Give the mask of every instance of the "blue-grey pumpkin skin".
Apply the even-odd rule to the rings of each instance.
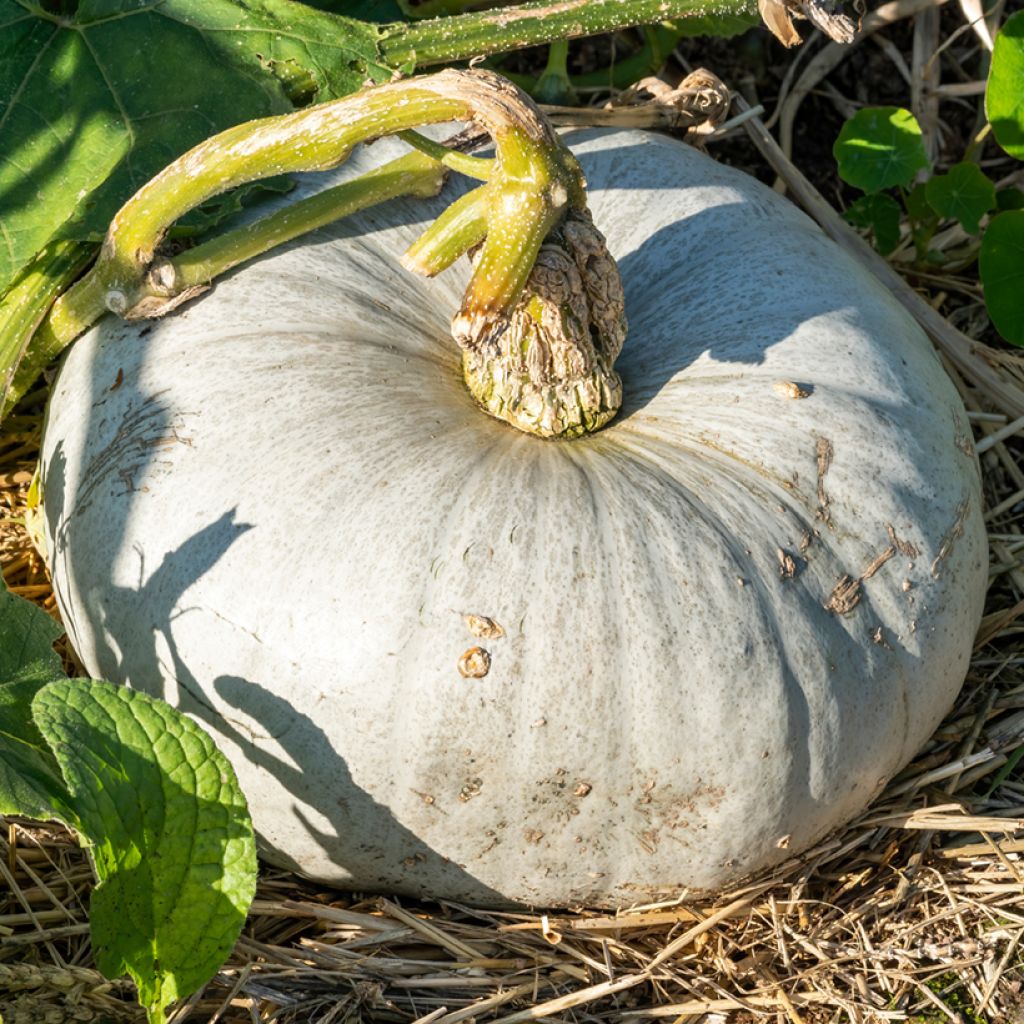
[[[68,631],[89,672],[159,694],[204,722],[235,764],[268,860],[347,887],[492,903],[624,905],[691,890],[715,890],[800,852],[860,811],[926,740],[961,688],[982,606],[987,562],[979,477],[966,416],[927,339],[887,293],[787,202],[747,177],[669,139],[637,132],[585,131],[569,136],[589,179],[592,211],[622,269],[631,331],[620,359],[625,405],[612,425],[588,439],[555,443],[525,436],[481,413],[467,394],[447,328],[469,270],[463,265],[430,282],[401,271],[397,257],[453,193],[433,202],[395,202],[335,225],[236,271],[178,313],[154,324],[103,323],[75,345],[54,388],[43,457],[45,508],[55,588]],[[388,140],[356,154],[331,182],[377,165],[401,148]],[[489,652],[487,675],[465,679],[459,660],[474,645]],[[490,617],[505,635],[477,636],[470,615]]]

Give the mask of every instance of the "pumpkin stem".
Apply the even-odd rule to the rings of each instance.
[[[400,261],[406,269],[426,277],[432,277],[446,269],[462,256],[482,242],[488,232],[488,210],[491,196],[487,185],[472,190],[450,204],[425,232],[403,255]]]
[[[439,162],[418,152],[413,152],[351,180],[320,192],[266,216],[260,220],[215,237],[171,259],[154,264],[148,275],[154,312],[146,313],[146,299],[134,307],[133,316],[160,315],[208,287],[215,277],[239,264],[310,231],[373,205],[398,196],[434,196],[441,190],[445,172]]]
[[[574,209],[544,242],[522,293],[504,322],[460,313],[453,322],[453,335],[463,348],[463,369],[469,390],[488,412],[522,430],[543,437],[573,438],[599,429],[615,415],[622,402],[622,385],[613,365],[626,336],[623,292],[618,270],[587,209]]]
[[[485,410],[525,432],[544,437],[576,437],[600,428],[614,416],[621,403],[622,383],[612,367],[627,333],[622,288],[617,268],[586,209],[584,180],[577,162],[526,95],[490,73],[482,80],[502,92],[510,109],[519,104],[526,115],[520,124],[488,125],[499,155],[485,183],[454,202],[401,258],[405,268],[433,277],[475,247],[474,270],[460,309],[452,321],[452,335],[463,350],[463,369],[468,388]]]

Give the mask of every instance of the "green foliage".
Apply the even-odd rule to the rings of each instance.
[[[912,236],[919,260],[928,259],[928,246],[939,224],[939,217],[928,201],[926,183],[919,183],[904,196],[905,204],[910,220]]]
[[[361,22],[342,19],[283,0],[250,0],[243,6],[231,0],[83,0],[71,17],[57,17],[24,0],[0,0],[0,114],[5,142],[0,158],[0,290],[51,238],[99,238],[121,203],[168,162],[210,135],[239,122],[291,109],[286,93],[301,68],[309,72],[319,99],[351,92],[376,70],[376,28]],[[216,209],[205,223],[218,219]]]
[[[989,317],[1002,338],[1014,344],[1024,346],[1024,192],[1014,188],[997,191],[994,184],[975,163],[963,162],[910,188],[916,173],[929,167],[918,124],[910,112],[900,108],[880,107],[864,109],[844,124],[833,150],[842,180],[868,193],[851,204],[845,215],[852,224],[870,230],[882,255],[892,252],[899,241],[900,207],[895,198],[882,190],[896,188],[904,203],[919,262],[941,262],[942,257],[928,248],[942,220],[956,220],[970,236],[981,234],[983,217],[998,210],[985,231],[979,250],[979,270]],[[994,133],[1007,152],[1020,157],[1024,149],[1024,11],[1010,17],[998,35],[986,99]]]
[[[1017,345],[1024,346],[1024,258],[1024,210],[1013,210],[998,214],[990,221],[982,242],[979,260],[980,272],[988,312],[995,327],[1006,340]]]
[[[98,967],[110,978],[130,973],[151,1021],[162,1021],[165,1006],[195,990],[213,975],[236,941],[256,886],[255,842],[246,805],[230,765],[199,726],[175,709],[147,695],[101,681],[65,678],[52,645],[61,628],[36,607],[0,588],[0,811],[41,819],[57,818],[77,828],[89,847],[99,881],[91,901],[91,931]]]
[[[958,221],[969,234],[977,234],[980,229],[980,219],[996,205],[996,191],[993,183],[975,163],[965,162],[953,166],[948,173],[934,176],[926,184],[926,197],[929,204],[940,217]]]
[[[880,253],[886,255],[894,250],[899,241],[902,211],[899,205],[891,196],[881,193],[862,196],[849,206],[844,215],[848,222],[855,226],[871,230]]]
[[[1000,211],[1024,209],[1024,190],[1017,188],[1010,187],[998,191],[996,195],[996,208]]]
[[[0,585],[0,814],[20,814],[37,819],[55,818],[70,823],[75,822],[70,796],[62,780],[55,757],[47,745],[31,713],[32,700],[45,685],[63,678],[61,663],[52,645],[62,632],[60,626],[30,603],[14,596]]]
[[[209,979],[233,948],[255,891],[256,855],[246,804],[228,762],[201,728],[165,703],[138,692],[98,681],[64,680],[48,684],[33,700],[32,713],[56,756],[77,810],[78,828],[88,837],[99,882],[90,902],[91,933],[98,968],[109,978],[130,974],[152,1019],[161,1020],[166,1005],[193,992]]]
[[[985,98],[986,112],[996,139],[1006,152],[1017,159],[1024,160],[1024,11],[1019,11],[1008,18],[996,36]]]
[[[317,0],[314,6],[289,0],[82,0],[65,14],[31,0],[0,0],[0,124],[5,142],[0,152],[0,294],[45,245],[57,239],[97,240],[126,199],[168,163],[205,138],[234,124],[351,93],[369,79],[382,80],[415,67],[419,50],[434,43],[450,50],[450,60],[466,59],[478,51],[472,15],[440,21],[441,29],[425,24],[375,24],[402,12],[395,0]],[[679,20],[686,33],[717,31],[725,34],[750,23],[750,16],[725,13]],[[586,24],[554,9],[546,41]],[[193,215],[193,226],[208,228],[232,210],[217,203]],[[414,27],[418,35],[406,46],[405,39]]]
[[[869,194],[894,186],[909,187],[918,171],[929,168],[919,124],[909,111],[895,107],[868,107],[860,111],[845,123],[833,148],[841,179]]]

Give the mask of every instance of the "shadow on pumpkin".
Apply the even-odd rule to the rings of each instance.
[[[359,887],[390,892],[409,891],[419,866],[444,881],[446,891],[463,892],[464,898],[495,905],[509,902],[427,845],[395,818],[392,812],[355,783],[338,749],[345,737],[331,738],[307,715],[260,684],[237,675],[220,675],[211,684],[223,703],[240,711],[237,720],[214,704],[181,655],[174,637],[174,622],[194,614],[217,615],[210,609],[190,606],[187,593],[253,525],[236,521],[236,509],[230,508],[164,556],[159,565],[149,568],[140,549],[137,586],[117,585],[110,576],[86,571],[89,605],[99,610],[99,621],[93,628],[78,622],[71,605],[65,623],[74,644],[100,677],[136,688],[167,701],[203,723],[216,738],[229,740],[249,763],[269,775],[294,798],[294,821],[274,819],[266,824],[281,831],[300,827],[337,865],[339,872],[364,880]],[[58,528],[53,558],[67,560],[77,527],[91,528],[81,519],[98,487],[119,488],[122,477],[115,471],[91,474],[74,510]],[[54,513],[65,506],[65,454],[58,443],[46,469],[48,506]],[[106,523],[130,538],[130,490],[124,490],[125,524]],[[159,437],[167,422],[152,412],[139,421]],[[258,734],[241,717],[257,723],[276,722],[274,735]],[[302,874],[301,866],[279,855],[267,858]],[[93,632],[98,641],[90,651],[79,638]],[[71,578],[82,578],[81,568],[70,567]],[[272,740],[281,753],[267,748]],[[255,806],[259,795],[248,794]],[[344,841],[340,858],[338,837]],[[127,446],[142,451],[144,444]],[[308,811],[320,817],[319,826]]]
[[[250,763],[272,775],[276,782],[328,822],[331,830],[325,831],[298,805],[293,813],[324,851],[337,850],[339,837],[345,841],[345,860],[334,859],[339,868],[362,880],[359,887],[384,892],[414,892],[417,869],[426,871],[439,891],[462,891],[463,898],[495,906],[509,901],[448,859],[440,855],[399,822],[390,811],[354,782],[343,758],[335,750],[343,736],[334,741],[307,715],[257,682],[225,674],[214,679],[213,687],[223,704],[236,708],[252,720],[285,723],[273,736],[285,756],[278,756],[265,748],[266,737],[250,736],[233,724],[229,714],[215,710],[179,676],[179,681],[197,704],[183,708],[235,743]],[[301,865],[266,850],[267,859],[302,873]],[[381,743],[389,742],[387,729],[381,729]],[[326,777],[333,783],[326,788],[317,781]]]

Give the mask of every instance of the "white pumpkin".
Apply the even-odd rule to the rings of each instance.
[[[660,135],[589,130],[569,136],[590,182],[591,209],[623,271],[630,333],[618,364],[626,395],[620,416],[597,434],[574,441],[539,441],[484,415],[468,396],[448,330],[469,266],[428,282],[400,270],[397,257],[448,200],[396,202],[342,222],[235,272],[179,313],[153,324],[105,322],[76,344],[55,385],[44,442],[44,495],[55,588],[72,641],[91,673],[160,694],[207,725],[235,765],[268,860],[341,886],[495,903],[618,905],[722,886],[804,849],[861,810],[929,735],[962,686],[985,587],[987,563],[978,472],[965,413],[926,338],[890,297],[789,203],[742,174]],[[387,141],[360,152],[330,180],[356,175],[402,148]]]

